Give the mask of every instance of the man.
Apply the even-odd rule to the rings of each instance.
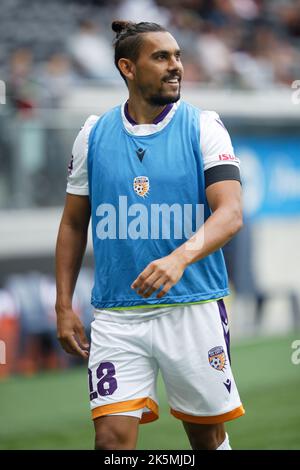
[[[158,369],[162,373],[172,414],[182,421],[193,449],[231,449],[223,423],[244,414],[230,367],[228,324],[226,312],[222,298],[228,294],[226,269],[220,248],[242,227],[241,195],[238,159],[234,156],[229,136],[217,114],[212,112],[203,112],[180,100],[180,86],[183,73],[179,46],[170,33],[157,24],[113,22],[112,27],[117,34],[115,45],[115,63],[126,83],[129,91],[129,100],[100,117],[90,116],[74,143],[66,201],[57,241],[57,300],[58,336],[64,349],[69,353],[89,358],[89,380],[92,415],[95,427],[96,449],[135,449],[139,422],[149,422],[158,418],[156,383]],[[95,265],[95,282],[92,294],[92,303],[95,309],[90,348],[81,323],[72,309],[72,297],[85,248],[90,214],[92,219]]]

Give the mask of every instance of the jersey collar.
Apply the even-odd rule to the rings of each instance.
[[[126,129],[130,134],[137,135],[148,135],[153,134],[160,131],[170,122],[174,115],[180,104],[180,99],[178,102],[167,105],[165,109],[157,116],[152,124],[137,124],[130,116],[128,112],[127,105],[127,101],[121,105],[121,110],[123,123]]]

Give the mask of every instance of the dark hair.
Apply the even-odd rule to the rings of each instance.
[[[112,21],[112,30],[117,33],[114,41],[115,55],[114,59],[115,65],[126,83],[126,79],[118,67],[118,62],[120,58],[127,58],[135,62],[138,58],[143,39],[142,38],[142,33],[157,32],[166,32],[166,29],[160,25],[155,23],[145,22],[135,23],[127,21]]]

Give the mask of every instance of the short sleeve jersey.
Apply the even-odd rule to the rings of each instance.
[[[219,165],[233,165],[239,168],[239,160],[235,155],[229,134],[217,113],[213,111],[200,111],[199,113],[201,142],[199,144],[203,158],[204,172]],[[88,196],[89,192],[87,162],[88,146],[89,136],[92,128],[100,117],[92,114],[86,121],[77,136],[73,145],[72,156],[69,166],[67,188],[68,193],[77,195]],[[174,116],[179,104],[174,104],[171,110],[162,121],[157,124],[150,124],[134,125],[129,122],[125,115],[124,109],[125,103],[122,107],[122,114],[123,122],[127,130],[134,135],[149,135],[163,129],[170,121]]]

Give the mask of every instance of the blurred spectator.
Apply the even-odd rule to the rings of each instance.
[[[238,52],[233,52],[233,60],[234,68],[240,78],[240,85],[252,88],[266,88],[276,83],[281,84],[290,85],[297,73],[297,65],[300,59],[299,52],[287,41],[285,37],[281,37],[269,26],[257,26],[244,37],[244,42]]]
[[[71,63],[69,57],[62,53],[54,53],[45,64],[42,65],[39,71],[37,71],[37,77],[40,85],[38,101],[39,99],[39,106],[44,107],[54,108],[58,107],[62,98],[67,94],[69,87],[76,84],[76,77],[71,67]]]
[[[261,31],[261,37],[258,32],[253,38],[251,33],[244,40],[244,44],[242,44],[240,50],[232,53],[233,67],[238,77],[240,86],[245,88],[256,89],[267,88],[274,82],[275,78],[274,68],[272,62],[268,56],[271,43],[276,40],[271,31]],[[266,43],[261,41],[264,36]]]
[[[232,59],[231,52],[224,39],[222,32],[222,28],[216,28],[211,24],[207,24],[202,33],[198,37],[196,41],[196,45],[199,56],[200,63],[204,69],[210,82],[217,84],[228,83],[232,74]]]
[[[170,14],[167,9],[158,6],[157,2],[153,0],[139,0],[138,2],[135,0],[124,0],[120,5],[116,12],[117,18],[131,21],[136,22],[140,22],[144,21],[158,23],[163,26],[167,26],[169,20]]]
[[[253,0],[231,0],[231,4],[237,16],[238,15],[241,19],[248,20],[253,20],[258,17],[260,12],[259,9],[259,4],[260,2]]]
[[[55,106],[72,82],[74,75],[85,80],[96,80],[106,84],[114,83],[120,84],[121,80],[114,66],[110,21],[117,18],[134,21],[153,21],[161,24],[174,33],[183,51],[183,60],[187,70],[186,81],[199,81],[202,85],[249,88],[253,89],[281,85],[288,86],[299,77],[300,67],[299,39],[300,35],[300,0],[139,0],[91,0],[84,2],[69,0],[64,9],[58,0],[45,3],[41,11],[38,0],[31,0],[32,9],[28,10],[28,0],[13,2],[3,0],[1,7],[2,24],[0,30],[0,71],[4,74],[8,67],[8,92],[16,109],[29,112],[35,107],[39,93],[48,106]],[[67,55],[55,54],[41,73],[43,91],[31,72],[49,57],[56,43],[67,44]],[[33,64],[33,55],[39,61]],[[18,27],[22,15],[22,28]]]
[[[33,77],[33,57],[32,52],[27,48],[23,47],[14,51],[10,58],[7,81],[7,95],[9,101],[15,109],[25,112],[31,111],[36,106],[36,83]]]
[[[298,39],[300,38],[300,0],[295,0],[293,1],[287,1],[279,3],[279,6],[276,5],[279,18],[279,22],[281,22],[287,33],[291,36]]]
[[[195,61],[194,61],[192,56],[188,56],[190,55],[184,53],[182,58],[184,66],[184,79],[187,84],[193,84],[206,81],[207,76],[206,78],[205,71],[200,67],[202,66]]]
[[[68,40],[68,47],[72,57],[74,60],[79,72],[85,77],[95,79],[110,80],[114,81],[118,75],[116,72],[113,61],[113,49],[106,37],[101,34],[99,27],[97,29],[94,23],[88,20],[84,20],[80,22],[79,30]]]

